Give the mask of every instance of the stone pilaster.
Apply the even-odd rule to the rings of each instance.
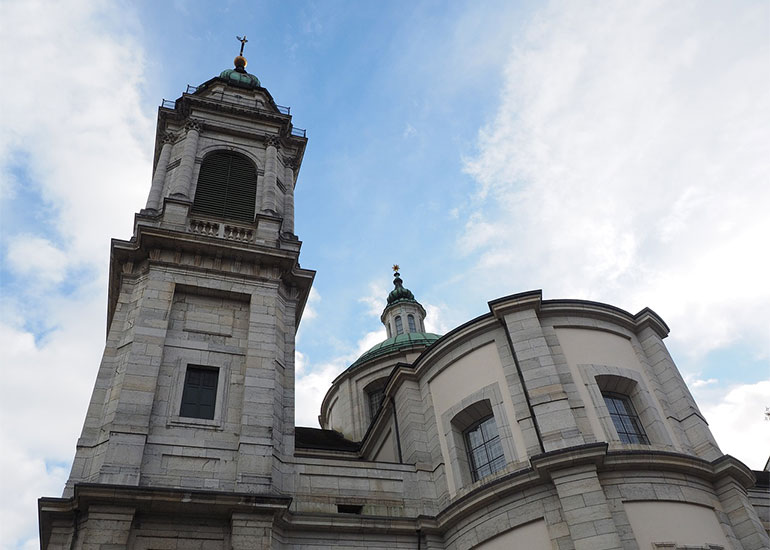
[[[280,138],[273,136],[266,137],[266,150],[265,167],[264,186],[265,188],[263,198],[262,211],[268,212],[272,214],[277,214],[277,208],[276,192],[277,182],[277,149],[280,143]]]
[[[287,159],[284,163],[284,179],[286,187],[286,192],[284,196],[283,211],[283,221],[282,232],[287,233],[294,234],[294,194],[295,168],[297,168],[297,161],[293,159]]]
[[[661,387],[665,389],[664,399],[669,405],[669,410],[665,411],[672,425],[683,433],[687,439],[684,443],[692,448],[699,457],[710,461],[719,458],[722,454],[705,420],[674,363],[660,336],[651,327],[645,327],[640,330],[637,335],[642,348]]]
[[[189,198],[189,192],[191,187],[194,165],[197,152],[198,141],[202,127],[201,122],[190,119],[186,125],[186,132],[183,155],[175,178],[170,190],[170,196],[176,195]]]
[[[241,550],[268,549],[272,548],[273,515],[261,514],[233,513],[231,519],[231,542],[232,550]]]
[[[723,512],[729,519],[726,523],[732,525],[734,534],[740,542],[744,550],[762,550],[770,548],[770,540],[755,510],[751,504],[745,489],[731,477],[726,477],[715,483],[715,489],[722,505]]]
[[[146,209],[151,210],[159,210],[160,206],[162,192],[167,172],[167,169],[173,143],[174,135],[166,133],[162,138],[163,144],[159,158],[152,181],[151,188],[146,205]]]
[[[619,550],[623,548],[605,495],[598,477],[596,466],[591,464],[586,464],[575,467],[551,472],[551,478],[556,488],[562,508],[564,519],[568,526],[575,550]]]
[[[544,449],[547,452],[585,443],[579,429],[561,379],[565,375],[556,365],[535,309],[523,309],[504,314],[503,319],[524,379],[525,389],[528,393],[532,409],[539,427]]]
[[[78,547],[82,550],[114,550],[127,547],[135,510],[134,508],[103,505],[91,505],[88,510],[88,516],[82,532],[82,544]]]

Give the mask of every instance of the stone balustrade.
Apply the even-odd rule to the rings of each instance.
[[[206,220],[190,219],[189,232],[200,235],[215,237],[240,242],[251,243],[255,243],[255,230],[252,228],[227,224],[222,224]]]

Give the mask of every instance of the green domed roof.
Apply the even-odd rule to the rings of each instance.
[[[412,292],[403,286],[403,282],[398,272],[395,272],[395,276],[394,283],[395,287],[389,294],[387,298],[387,304],[390,305],[401,300],[405,300],[416,301]]]
[[[351,368],[375,358],[405,349],[421,346],[427,347],[440,338],[441,336],[433,333],[413,332],[398,335],[387,339],[371,348],[359,357],[351,366]]]
[[[233,85],[246,88],[254,88],[261,87],[261,84],[258,78],[254,75],[248,73],[244,70],[230,69],[220,72],[220,77],[226,80]]]

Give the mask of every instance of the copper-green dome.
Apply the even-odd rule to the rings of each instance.
[[[396,272],[394,282],[395,287],[389,294],[387,298],[387,304],[390,305],[401,300],[405,300],[416,301],[412,292],[403,286],[403,282],[398,272]]]
[[[256,76],[246,72],[245,70],[232,69],[228,69],[220,72],[220,78],[227,80],[229,84],[245,88],[254,88],[261,87],[261,84],[259,80]]]
[[[363,354],[349,367],[352,368],[375,358],[410,348],[419,347],[426,347],[430,345],[442,336],[433,333],[415,332],[407,332],[387,339],[371,348]]]

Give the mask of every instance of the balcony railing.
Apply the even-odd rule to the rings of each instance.
[[[240,242],[251,243],[255,243],[255,232],[254,228],[219,223],[206,220],[194,219],[190,219],[189,232],[194,234],[220,238]]]

